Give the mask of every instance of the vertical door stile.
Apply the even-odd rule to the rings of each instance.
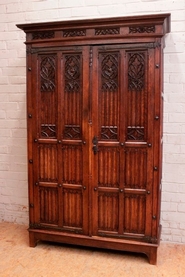
[[[31,88],[29,85],[27,95],[28,111],[28,146],[29,152],[28,150],[29,156],[28,158],[29,160],[28,178],[29,182],[29,202],[30,206],[29,210],[30,216],[30,225],[34,224],[39,221],[37,212],[38,206],[38,189],[35,185],[38,181],[37,174],[34,173],[37,172],[38,162],[37,158],[35,157],[34,153],[37,153],[37,147],[38,147],[37,143],[34,143],[34,140],[38,138],[38,130],[36,122],[38,122],[37,114],[38,106],[37,96],[38,90],[38,63],[37,54],[31,54],[31,65],[28,66],[32,69],[26,74],[31,74]],[[34,204],[34,208],[31,208],[31,204]],[[31,165],[30,160],[34,160],[32,164]]]
[[[89,58],[92,59],[91,74],[92,78],[91,93],[90,98],[91,96],[91,110],[90,108],[91,114],[92,124],[90,130],[91,128],[91,135],[89,141],[89,151],[91,159],[91,171],[89,177],[90,175],[91,185],[91,190],[92,208],[91,212],[92,216],[92,233],[93,235],[97,235],[98,215],[97,206],[98,208],[98,202],[97,204],[98,199],[97,194],[98,196],[98,186],[97,182],[98,176],[98,155],[93,153],[93,139],[95,136],[98,137],[98,112],[99,108],[98,95],[98,77],[99,73],[98,62],[98,50],[96,46],[95,45],[89,54],[93,56]]]
[[[124,212],[125,214],[124,207],[124,195],[125,175],[125,128],[126,108],[126,94],[124,93],[126,89],[126,69],[125,54],[125,50],[121,48],[120,55],[119,78],[120,82],[120,87],[119,112],[119,145],[120,153],[119,157],[120,161],[119,172],[119,235],[123,234],[124,226]]]
[[[63,73],[64,72],[63,63],[62,51],[58,51],[58,72],[57,76],[58,80],[57,85],[57,99],[58,97],[57,106],[57,113],[58,117],[57,126],[57,152],[58,158],[57,156],[58,162],[57,166],[58,174],[58,191],[59,211],[59,227],[62,228],[63,220],[63,208],[62,204],[63,200],[63,195],[62,190],[63,192],[63,169],[61,165],[62,165],[62,131],[64,127],[63,124],[63,117],[64,95],[61,90],[62,86],[64,82]]]
[[[154,237],[158,237],[159,233],[158,235],[159,230],[158,230],[160,219],[160,213],[161,191],[161,176],[162,146],[162,111],[161,112],[162,106],[162,100],[163,102],[162,95],[162,74],[159,72],[163,72],[163,68],[159,68],[163,66],[163,62],[160,60],[161,54],[161,50],[162,46],[159,45],[161,45],[158,40],[159,46],[155,48],[153,55],[154,58],[152,62],[155,66],[155,68],[153,68],[155,79],[153,86],[154,84],[154,97],[155,103],[154,110],[153,123],[154,133],[153,131],[154,148],[155,150],[153,158],[154,169],[153,174],[153,199],[158,199],[154,201],[153,202],[153,207],[152,230],[152,236]]]
[[[153,162],[154,148],[154,142],[153,138],[154,134],[154,128],[153,130],[154,124],[153,125],[154,119],[154,109],[155,101],[154,97],[155,93],[155,86],[154,65],[154,49],[148,49],[147,57],[148,61],[147,76],[147,83],[148,97],[147,101],[148,101],[147,105],[148,109],[147,112],[148,116],[147,129],[148,136],[147,145],[147,184],[146,191],[147,189],[146,200],[147,211],[146,220],[146,235],[152,237],[152,221],[153,213],[152,214],[153,207],[153,203],[156,201],[153,201],[153,176],[154,166]]]
[[[89,228],[89,236],[92,236],[93,224],[93,217],[92,210],[93,206],[92,203],[93,199],[92,194],[92,156],[92,142],[91,144],[92,138],[92,96],[93,80],[92,82],[93,77],[93,73],[94,69],[93,64],[93,49],[91,45],[89,48],[88,58],[89,58],[88,64],[87,62],[89,68],[88,71],[89,74],[87,82],[89,83],[88,99],[87,107],[88,109],[88,154],[89,159],[88,178],[88,182],[89,186],[88,191],[88,208]]]
[[[89,170],[89,143],[90,145],[89,138],[89,46],[84,46],[83,49],[82,61],[83,67],[83,75],[82,80],[83,78],[82,91],[82,129],[83,159],[83,212],[83,220],[84,234],[88,235],[90,231],[90,212],[89,199],[88,201],[90,189]]]

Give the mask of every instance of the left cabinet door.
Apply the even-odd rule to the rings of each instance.
[[[88,51],[87,47],[76,48],[48,48],[35,50],[31,58],[31,81],[28,86],[28,138],[29,162],[29,190],[30,212],[30,228],[43,228],[56,229],[67,232],[73,232],[81,234],[88,234],[88,192],[89,188],[88,181],[88,172],[89,168],[88,155],[88,116],[87,112],[88,104],[88,68],[86,60],[88,57]]]

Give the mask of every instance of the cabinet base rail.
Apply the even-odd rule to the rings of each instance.
[[[29,241],[30,247],[35,247],[38,241],[46,241],[62,243],[83,246],[100,248],[107,249],[124,251],[142,253],[146,254],[148,258],[150,264],[156,265],[157,261],[157,250],[160,242],[160,238],[158,239],[158,243],[154,244],[142,242],[128,240],[107,238],[103,239],[97,236],[93,236],[91,237],[80,235],[64,233],[53,231],[34,229],[28,229],[29,233]],[[161,225],[160,228],[161,230]]]

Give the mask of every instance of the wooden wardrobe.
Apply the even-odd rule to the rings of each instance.
[[[50,241],[103,248],[146,253],[151,264],[156,264],[157,250],[160,240],[161,227],[160,220],[162,143],[163,61],[164,35],[170,31],[170,14],[142,15],[141,16],[65,21],[16,25],[26,33],[27,77],[28,172],[29,194],[29,215],[30,221],[29,230],[30,246],[34,247],[39,240]]]

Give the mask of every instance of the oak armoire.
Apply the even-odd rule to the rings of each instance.
[[[151,264],[156,264],[161,228],[160,222],[162,141],[163,95],[163,59],[164,35],[170,31],[170,14],[159,14],[125,17],[66,21],[26,24],[16,25],[26,33],[27,79],[28,172],[29,194],[29,230],[30,246],[34,247],[39,240],[57,242],[102,248],[145,253],[148,257]]]

